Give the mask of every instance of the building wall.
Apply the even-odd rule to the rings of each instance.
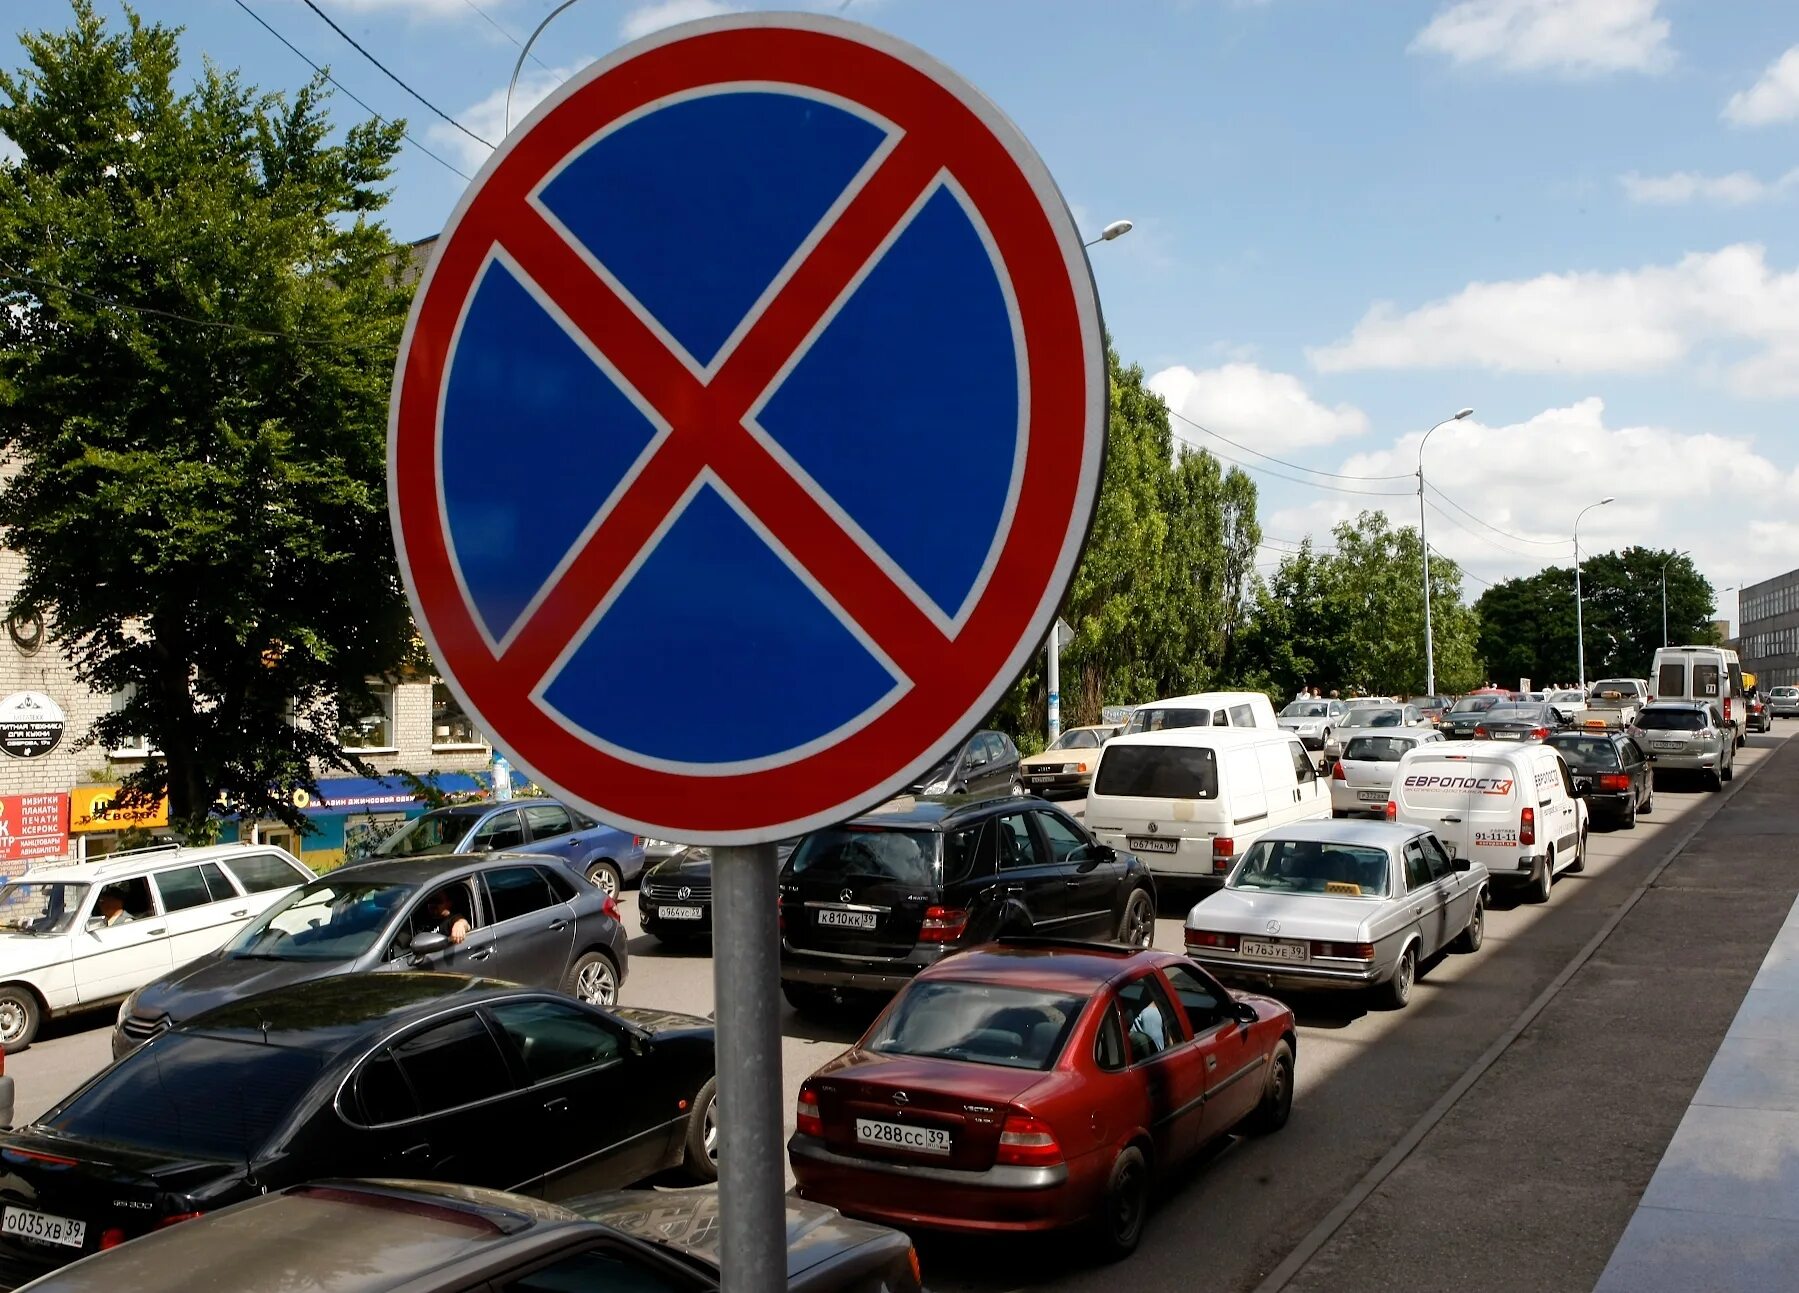
[[[1739,650],[1744,670],[1755,674],[1760,688],[1782,685],[1799,685],[1799,570],[1793,570],[1757,584],[1744,586],[1739,592]]]

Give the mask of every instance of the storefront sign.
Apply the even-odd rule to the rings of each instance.
[[[34,793],[0,797],[0,862],[60,857],[67,852],[69,840],[69,796],[61,793]]]
[[[72,832],[83,833],[119,831],[133,828],[151,829],[168,826],[169,821],[167,797],[151,805],[133,803],[128,806],[118,802],[123,792],[119,786],[76,786],[70,796],[69,828]]]
[[[316,795],[297,788],[291,796],[295,806],[310,815],[320,815],[368,812],[403,812],[422,806],[423,801],[399,778],[329,778],[318,781]],[[479,783],[469,774],[444,773],[428,779],[438,790],[447,794],[465,792],[479,788]]]
[[[47,753],[56,747],[63,735],[65,719],[62,709],[48,696],[39,692],[24,691],[11,694],[0,700],[0,751],[13,757],[34,758]]]

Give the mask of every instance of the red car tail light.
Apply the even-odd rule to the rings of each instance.
[[[608,895],[603,898],[602,907],[603,914],[615,920],[622,920],[620,910],[613,896]]]
[[[1723,701],[1723,718],[1728,722],[1732,720],[1733,714],[1733,700],[1727,696]]]
[[[1540,740],[1545,740],[1550,733],[1546,727],[1533,728],[1530,735],[1533,739]]]
[[[816,1092],[808,1088],[802,1088],[798,1097],[796,1109],[796,1130],[801,1134],[821,1138],[825,1133]]]
[[[1536,834],[1535,830],[1536,820],[1534,807],[1526,806],[1521,810],[1519,829],[1519,844],[1524,845],[1534,845],[1536,841]]]
[[[1477,739],[1486,739],[1488,736],[1488,732],[1484,725],[1477,725],[1474,731],[1474,737]]]
[[[169,1227],[188,1220],[200,1218],[204,1214],[199,1211],[191,1211],[169,1215],[158,1221],[156,1228],[160,1229]]]
[[[934,906],[927,908],[918,939],[925,943],[950,943],[961,937],[966,929],[968,914],[967,909],[955,909]]]
[[[1235,951],[1240,947],[1240,936],[1236,934],[1190,929],[1184,932],[1185,945],[1190,949],[1197,948],[1219,948]]]
[[[1213,841],[1213,865],[1215,873],[1222,873],[1228,871],[1234,858],[1234,839],[1230,837],[1216,837]]]
[[[1376,948],[1371,944],[1355,944],[1313,940],[1311,944],[1311,956],[1324,958],[1366,961],[1373,961]]]
[[[1628,775],[1618,774],[1602,774],[1596,778],[1597,787],[1602,790],[1613,791],[1624,791],[1630,789],[1630,781]]]
[[[1395,800],[1389,799],[1384,806],[1384,816],[1387,821],[1395,821],[1397,814],[1397,805]]]
[[[1340,760],[1333,764],[1331,774],[1331,779],[1337,781],[1347,781],[1346,775],[1342,761]]]
[[[1024,1166],[1046,1166],[1060,1163],[1065,1159],[1059,1144],[1049,1125],[1030,1115],[1013,1114],[1007,1117],[1000,1136],[995,1160],[997,1164]]]
[[[103,1230],[99,1240],[99,1249],[105,1250],[117,1247],[126,1242],[126,1237],[123,1229],[115,1227]]]

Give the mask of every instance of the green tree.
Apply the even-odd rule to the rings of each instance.
[[[111,747],[137,735],[162,752],[125,783],[136,795],[168,795],[174,823],[200,835],[213,805],[302,824],[286,792],[313,785],[311,761],[363,771],[336,743],[338,703],[366,704],[366,679],[398,667],[411,637],[385,512],[385,404],[409,291],[397,278],[401,250],[377,221],[402,126],[360,123],[334,140],[318,79],[289,98],[261,94],[212,65],[178,90],[178,32],[126,12],[122,28],[109,29],[87,0],[75,0],[70,30],[23,35],[24,68],[0,75],[0,128],[21,154],[0,171],[0,442],[18,468],[0,493],[0,533],[25,559],[13,611],[45,614],[56,642],[86,686],[129,698],[86,737]]]

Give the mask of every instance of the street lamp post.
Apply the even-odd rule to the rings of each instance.
[[[1580,521],[1587,512],[1614,502],[1616,498],[1609,496],[1597,502],[1589,505],[1578,513],[1574,526],[1574,540],[1576,575],[1577,624],[1577,656],[1580,688],[1584,694],[1586,688],[1586,678],[1584,664],[1584,630],[1582,608],[1581,561],[1578,533]]]
[[[503,136],[510,133],[513,97],[523,65],[535,41],[551,21],[579,0],[564,0],[559,5],[548,13],[530,34],[522,45],[508,84],[505,101]]]
[[[1098,237],[1084,243],[1083,248],[1091,247],[1102,241],[1111,241],[1131,231],[1134,227],[1134,223],[1128,219],[1118,219],[1105,226]]]
[[[1690,549],[1673,555],[1662,564],[1661,571],[1661,589],[1663,644],[1664,648],[1669,645],[1669,636],[1667,602],[1667,573],[1669,565],[1673,562],[1690,555]]]
[[[1434,671],[1434,643],[1432,626],[1431,595],[1429,567],[1429,547],[1426,533],[1423,461],[1424,446],[1435,430],[1452,422],[1468,418],[1473,412],[1472,407],[1464,407],[1448,418],[1431,427],[1425,434],[1419,445],[1417,474],[1420,515],[1420,538],[1422,557],[1427,683],[1425,695],[1435,698]]]

